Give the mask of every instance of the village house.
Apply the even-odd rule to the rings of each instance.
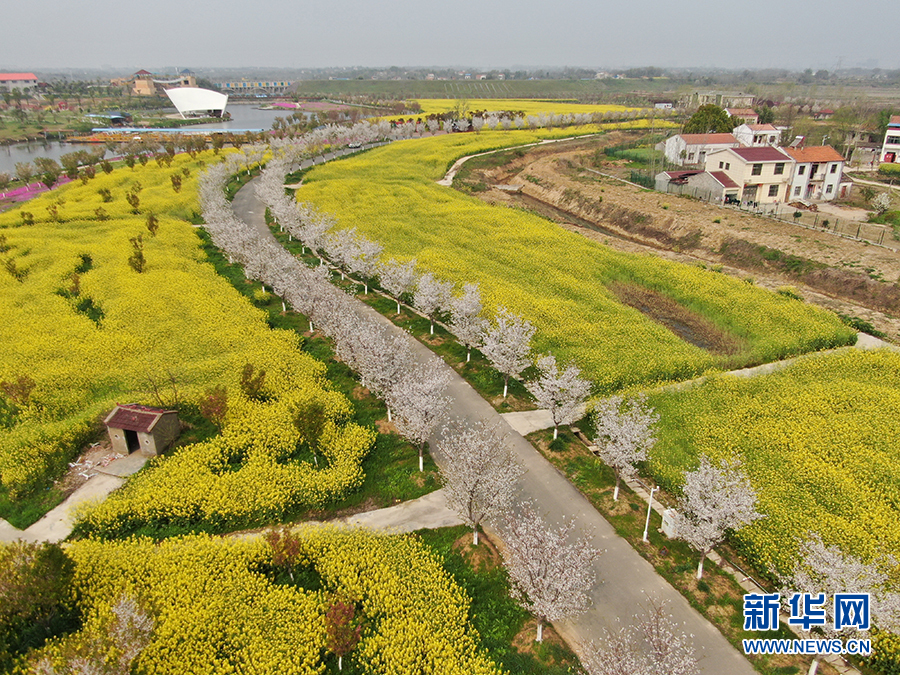
[[[743,147],[739,148],[728,148],[706,155],[706,172],[723,171],[728,178],[740,188],[739,198],[743,202],[759,204],[773,204],[786,201],[787,186],[793,169],[794,160],[781,149],[774,147]]]
[[[18,90],[23,92],[37,88],[38,84],[38,78],[32,73],[0,73],[0,90],[10,92],[14,90]]]
[[[882,145],[880,157],[880,161],[884,163],[900,163],[900,116],[892,116],[889,122],[887,130]]]
[[[688,195],[716,203],[731,203],[739,201],[740,187],[722,171],[714,171],[689,170],[685,171],[673,171],[661,172],[655,176],[655,184],[658,191],[663,192]]]
[[[738,147],[740,144],[733,134],[727,133],[711,133],[707,134],[679,134],[672,136],[665,141],[664,150],[666,159],[673,164],[680,165],[695,165],[700,167],[704,166],[706,158],[709,154],[726,148]]]
[[[725,110],[728,115],[740,119],[745,124],[754,125],[759,123],[759,117],[755,110],[748,108],[726,108]]]
[[[799,148],[788,148],[784,150],[795,162],[790,184],[789,195],[786,201],[798,200],[813,201],[828,201],[848,195],[851,183],[843,178],[844,157],[830,146],[814,146]]]
[[[752,124],[744,123],[735,128],[732,133],[742,146],[747,147],[753,147],[776,146],[781,142],[781,130],[770,124]]]

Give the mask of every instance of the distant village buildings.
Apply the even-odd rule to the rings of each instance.
[[[38,78],[32,73],[0,73],[0,91],[12,92],[13,90],[17,90],[21,92],[25,92],[37,88],[38,84]]]
[[[890,163],[900,163],[900,116],[893,116],[890,119],[886,133],[882,145],[880,156],[880,161]]]

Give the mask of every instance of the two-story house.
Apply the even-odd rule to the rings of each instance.
[[[740,143],[732,133],[709,133],[705,134],[678,134],[666,139],[664,151],[667,160],[675,165],[704,166],[707,156],[711,153],[726,148],[739,147]]]
[[[771,204],[788,201],[787,188],[793,169],[794,161],[790,155],[777,147],[740,147],[725,149],[706,155],[706,172],[721,171],[740,188],[740,198],[742,202],[750,202],[758,204]]]
[[[882,146],[880,157],[880,162],[895,163],[900,163],[900,116],[891,116]]]
[[[785,148],[784,150],[795,162],[790,182],[788,201],[799,199],[812,201],[831,200],[839,195],[843,173],[844,157],[829,145],[797,148]]]
[[[776,146],[780,144],[781,138],[781,131],[776,127],[770,124],[751,124],[745,123],[736,127],[732,133],[742,146],[751,147]]]

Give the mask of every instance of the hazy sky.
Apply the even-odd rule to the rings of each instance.
[[[515,2],[396,0],[381,2],[354,0],[220,0],[214,3],[203,0],[33,0],[5,3],[0,41],[0,71],[110,66],[125,69],[198,68],[209,67],[443,66],[462,65],[481,68],[504,68],[517,65],[607,67],[635,66],[827,69],[860,65],[900,68],[897,26],[897,0],[836,1],[758,0],[737,3],[732,0],[620,0],[616,3],[580,0],[519,0]]]

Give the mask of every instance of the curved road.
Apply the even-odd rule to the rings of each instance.
[[[682,595],[668,584],[612,527],[572,484],[518,433],[511,429],[496,411],[450,367],[446,365],[451,377],[447,393],[454,398],[449,416],[489,421],[507,431],[506,442],[511,452],[527,470],[520,482],[519,494],[522,500],[531,500],[550,524],[574,520],[577,532],[584,536],[593,535],[595,547],[604,552],[594,563],[598,581],[590,594],[594,603],[588,612],[571,620],[556,622],[554,626],[574,648],[592,639],[598,641],[602,640],[602,629],[614,627],[617,617],[624,623],[631,622],[633,615],[645,608],[647,595],[668,603],[668,608],[685,633],[692,636],[702,675],[752,675],[756,672],[743,655],[733,648],[716,628],[689,605]],[[233,210],[244,222],[272,237],[264,218],[265,206],[257,199],[253,180],[238,192],[233,202]],[[396,334],[407,334],[364,303],[358,301],[358,311],[370,315]],[[416,340],[411,339],[414,356],[421,360],[434,357],[430,351]],[[443,459],[436,455],[435,460],[440,465]]]

